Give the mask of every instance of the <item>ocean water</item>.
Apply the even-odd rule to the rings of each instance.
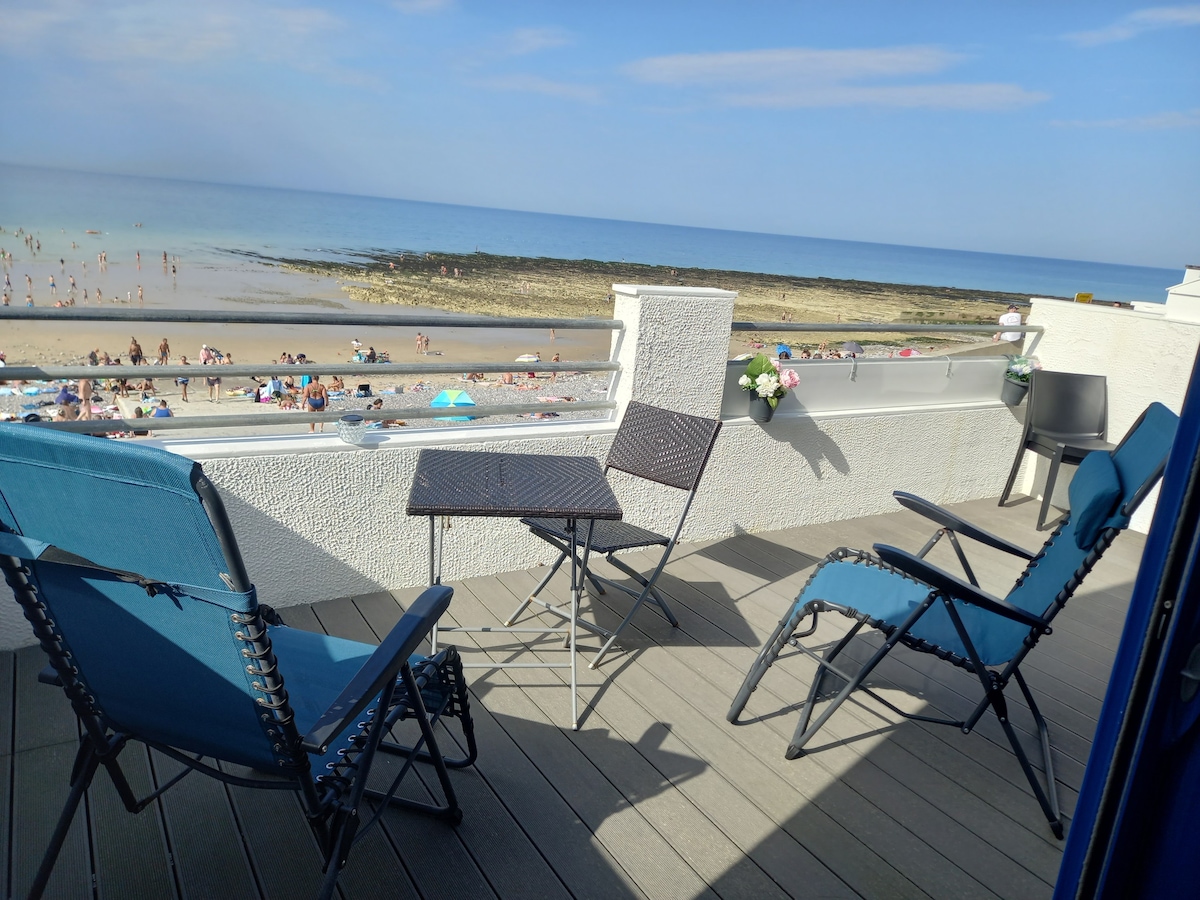
[[[163,252],[206,266],[245,266],[258,256],[356,261],[368,253],[481,251],[501,255],[630,262],[813,277],[953,287],[1031,295],[1069,296],[1088,290],[1099,300],[1165,302],[1165,289],[1181,280],[1181,270],[652,224],[302,191],[220,185],[173,180],[90,174],[0,164],[0,245],[21,259],[25,247],[12,234],[19,226],[41,238],[47,255],[92,259],[103,249],[112,259],[129,258],[140,251],[144,264],[159,262]]]

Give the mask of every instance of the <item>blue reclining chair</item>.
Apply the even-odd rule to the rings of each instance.
[[[759,653],[729,711],[727,719],[735,724],[755,687],[785,647],[791,644],[819,664],[786,757],[795,759],[851,692],[862,690],[899,715],[916,720],[954,726],[969,734],[989,708],[993,709],[1057,838],[1063,836],[1046,724],[1018,667],[1118,534],[1128,525],[1133,512],[1162,475],[1178,421],[1177,415],[1155,402],[1145,411],[1116,449],[1092,453],[1082,461],[1070,486],[1071,510],[1036,555],[973,526],[952,513],[909,494],[895,493],[900,503],[942,526],[917,555],[877,543],[874,554],[845,547],[833,551],[816,568],[788,612]],[[977,676],[983,693],[972,713],[962,720],[907,714],[864,685],[864,680],[897,644],[936,656]],[[1004,599],[982,592],[958,542],[958,534],[1029,561]],[[1044,790],[1009,721],[1004,690],[1014,680],[1031,710],[1040,736],[1046,783]],[[821,656],[798,641],[815,633],[819,613],[835,611],[856,621],[849,632]],[[882,631],[884,642],[856,672],[846,673],[835,666],[835,660],[864,625]],[[925,561],[923,557],[942,536],[947,534],[968,578],[967,582]],[[847,682],[813,722],[813,710],[829,672]],[[811,614],[812,623],[797,634],[803,620]]]
[[[450,588],[432,587],[421,595],[378,647],[267,623],[275,615],[257,601],[219,496],[197,463],[157,449],[21,424],[0,426],[0,568],[52,665],[42,679],[63,686],[82,728],[68,799],[29,895],[41,896],[83,795],[100,765],[107,770],[127,810],[137,813],[188,773],[198,772],[237,786],[295,791],[324,855],[325,876],[319,897],[330,897],[352,845],[390,804],[414,808],[457,823],[462,817],[446,768],[471,765],[477,753],[461,664],[452,647],[429,659],[413,654],[451,600]],[[140,741],[186,766],[181,774],[139,800],[122,772],[119,755],[129,740]],[[445,803],[420,803],[394,796],[416,760],[433,764]],[[458,720],[466,748],[461,759],[445,760],[433,728],[451,717]],[[367,787],[377,753],[403,756],[394,781],[382,792]],[[414,728],[411,748],[391,742],[392,728]],[[219,762],[250,768],[244,777],[221,770]],[[133,511],[113,533],[113,510]],[[158,540],[169,544],[170,552],[147,551]]]

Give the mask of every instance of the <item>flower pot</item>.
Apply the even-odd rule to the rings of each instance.
[[[749,410],[748,415],[754,421],[760,423],[765,423],[771,421],[776,409],[772,406],[767,399],[751,394],[749,397]]]
[[[1015,407],[1023,401],[1028,391],[1029,383],[1006,377],[1005,377],[1002,385],[1001,396],[1001,401],[1007,405]]]

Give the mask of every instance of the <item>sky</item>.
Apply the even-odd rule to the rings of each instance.
[[[310,2],[0,0],[0,161],[87,171],[293,188],[639,221],[1178,268],[1200,260],[1200,4],[1165,6],[1070,0],[996,3],[846,0],[842,2],[641,2],[565,3],[434,0]]]

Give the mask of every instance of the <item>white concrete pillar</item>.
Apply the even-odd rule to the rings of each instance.
[[[632,399],[694,415],[718,418],[724,383],[735,292],[713,288],[614,284],[615,303],[614,318],[624,323],[623,331],[614,333],[612,357],[623,365],[611,397],[618,404],[617,421],[621,418],[625,407]]]

